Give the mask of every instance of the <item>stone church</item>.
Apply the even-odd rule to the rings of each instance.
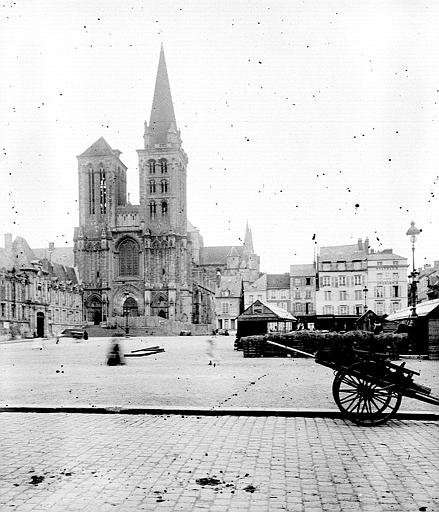
[[[215,327],[215,308],[214,299],[219,276],[227,267],[227,257],[218,262],[218,250],[210,251],[212,258],[199,233],[187,220],[186,185],[188,159],[183,147],[174,112],[163,47],[160,55],[149,124],[144,123],[143,148],[138,150],[139,172],[139,205],[131,205],[127,197],[127,168],[120,158],[121,151],[114,149],[101,137],[78,157],[79,197],[79,225],[74,232],[74,260],[83,284],[85,320],[97,324],[103,321],[111,323],[121,316],[142,317],[156,317],[191,324],[203,324]],[[241,249],[232,251],[233,258],[228,258],[234,267],[242,266],[243,273],[255,278],[259,271],[259,257]],[[245,261],[250,261],[254,269],[250,274],[235,257],[245,252]],[[251,235],[247,226],[246,240]],[[232,248],[224,248],[229,254]]]

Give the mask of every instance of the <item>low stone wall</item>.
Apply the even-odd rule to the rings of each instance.
[[[214,328],[212,324],[193,324],[166,319],[156,316],[139,316],[137,317],[129,317],[129,325],[130,329],[157,329],[168,335],[179,335],[181,331],[190,331],[192,335],[201,335],[210,334]],[[126,317],[121,316],[117,316],[112,319],[111,325],[122,327],[126,325]]]

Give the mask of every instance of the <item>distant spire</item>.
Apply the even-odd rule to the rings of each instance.
[[[154,144],[163,144],[167,143],[167,133],[170,128],[176,131],[176,122],[166,64],[163,45],[162,42],[160,51],[160,55],[157,73],[155,87],[153,102],[151,112],[149,127]]]
[[[252,236],[251,230],[249,226],[247,220],[246,226],[246,230],[244,242],[244,246],[248,253],[253,254],[254,252]]]

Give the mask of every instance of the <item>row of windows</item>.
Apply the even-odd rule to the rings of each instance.
[[[164,180],[163,179],[160,183],[160,192],[163,193],[167,193],[168,191],[168,181]],[[150,180],[149,183],[149,191],[152,195],[152,193],[156,193],[157,189],[157,184],[155,180]]]
[[[9,308],[7,303],[0,303],[0,316],[3,318],[8,318],[25,321],[29,320],[30,314],[30,307],[22,304],[9,304]],[[69,320],[73,317],[79,319],[80,311],[73,311],[61,310],[56,309],[53,315],[55,321]],[[48,316],[49,320],[53,319],[52,318],[52,313],[49,309]]]
[[[360,315],[364,313],[364,305],[360,304],[357,304],[353,306],[345,305],[340,305],[336,308],[332,305],[323,305],[323,314],[328,314],[332,315],[336,314],[341,315]],[[373,309],[376,314],[381,315],[386,314],[384,302],[375,302]],[[393,313],[401,309],[401,302],[392,302],[390,305],[390,309],[389,313]]]
[[[341,290],[337,292],[333,291],[324,291],[324,301],[339,300],[348,300],[351,298],[351,294],[345,290]],[[382,286],[375,286],[374,289],[374,297],[379,298],[384,298],[388,294],[384,292],[388,289]],[[391,298],[396,298],[401,297],[401,291],[399,285],[395,285],[390,287],[390,294]],[[364,290],[354,290],[354,296],[355,300],[362,300],[363,296],[365,299],[367,296]]]
[[[322,264],[322,271],[337,270],[346,270],[349,268],[347,267],[352,268],[355,270],[360,270],[362,267],[362,261],[358,260],[355,260],[351,262],[341,261],[337,262],[323,261]]]
[[[80,304],[81,299],[79,294],[67,291],[53,290],[48,291],[47,284],[35,283],[33,285],[27,286],[22,283],[16,283],[14,288],[13,283],[8,283],[0,285],[0,300],[14,300],[18,302],[26,300],[32,300],[32,298],[43,301],[46,300],[52,303],[67,305]]]
[[[312,283],[312,278],[310,277],[295,277],[294,276],[293,281],[294,286],[310,286]]]
[[[314,312],[314,307],[312,303],[294,303],[293,306],[293,311],[294,313],[298,313],[313,314]]]
[[[269,293],[269,298],[274,300],[277,299],[286,299],[288,298],[289,290],[283,289],[271,289]]]
[[[322,276],[321,281],[321,287],[330,286],[336,287],[341,286],[360,286],[364,284],[365,280],[363,275],[356,275],[350,276],[344,275],[334,276]]]
[[[148,166],[150,174],[155,174],[156,170],[160,169],[160,172],[163,174],[168,172],[168,164],[166,158],[162,158],[157,161],[153,159],[148,160]]]
[[[151,218],[152,218],[156,217],[158,208],[156,207],[158,206],[156,202],[152,200],[149,204],[149,213]],[[161,214],[163,216],[167,215],[168,211],[168,204],[166,201],[162,201],[160,204],[159,202]]]

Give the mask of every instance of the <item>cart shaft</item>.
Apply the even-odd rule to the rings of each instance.
[[[316,355],[312,354],[302,351],[298,349],[286,346],[269,340],[267,340],[267,343],[277,346],[281,348],[299,353],[304,355],[310,357],[314,358],[315,356]]]

